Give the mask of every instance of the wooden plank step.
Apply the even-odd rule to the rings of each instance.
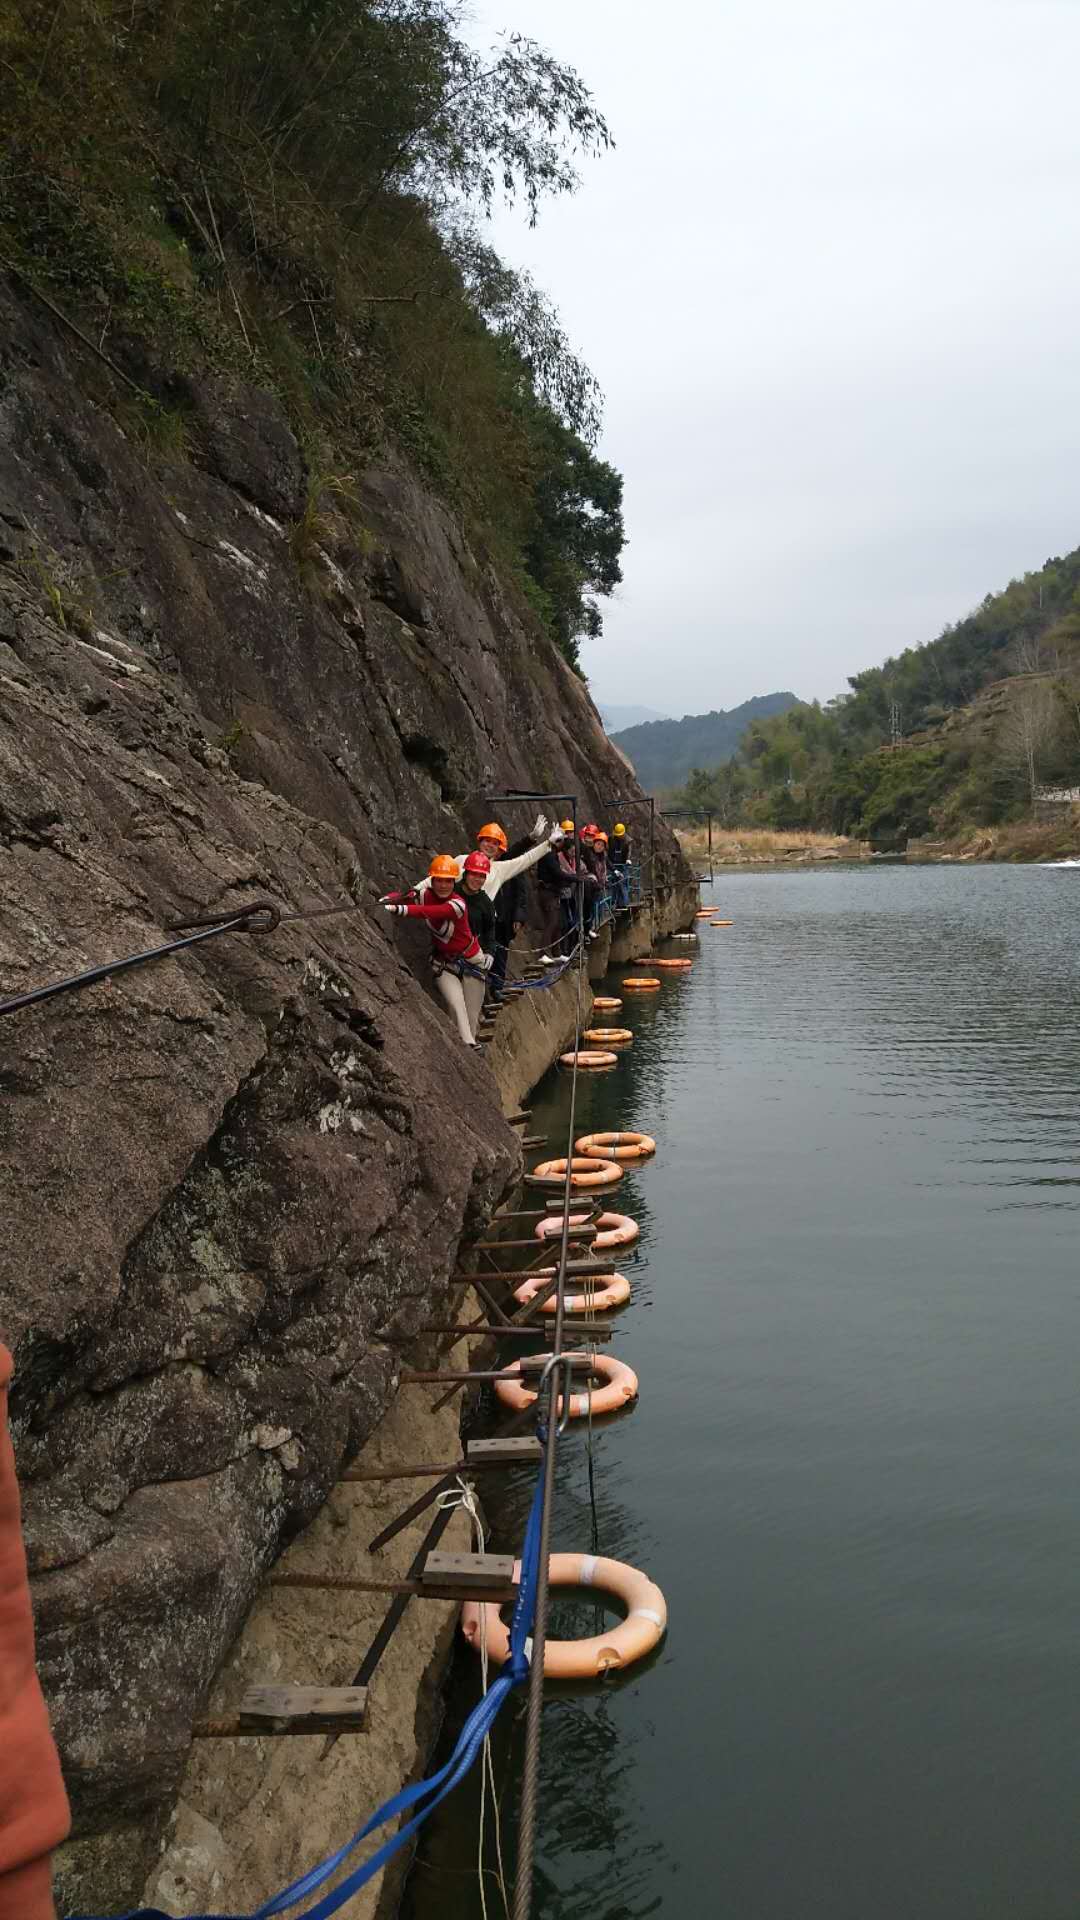
[[[430,1583],[445,1587],[460,1587],[469,1591],[504,1588],[513,1581],[514,1556],[482,1554],[470,1552],[457,1553],[435,1550],[428,1553],[420,1577],[424,1586]]]
[[[368,1690],[364,1687],[308,1687],[256,1686],[247,1691],[235,1712],[195,1722],[192,1731],[195,1738],[264,1737],[299,1736],[316,1734],[358,1732],[364,1726]]]
[[[529,1464],[540,1461],[544,1455],[540,1440],[534,1436],[517,1437],[470,1440],[466,1448],[467,1464],[476,1466]]]
[[[518,1365],[521,1375],[527,1379],[541,1375],[550,1362],[551,1355],[542,1353],[522,1357]],[[586,1353],[563,1354],[563,1359],[568,1362],[572,1373],[584,1376],[590,1375],[592,1356]]]

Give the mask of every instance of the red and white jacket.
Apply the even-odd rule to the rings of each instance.
[[[469,923],[466,903],[459,895],[453,894],[448,901],[442,902],[433,898],[419,901],[398,893],[385,896],[389,904],[405,905],[407,917],[422,918],[428,923],[433,945],[433,959],[442,962],[467,961],[476,963],[483,959],[483,951]]]

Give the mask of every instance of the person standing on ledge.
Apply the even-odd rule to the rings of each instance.
[[[611,873],[615,907],[623,911],[629,907],[630,883],[629,867],[632,859],[631,846],[624,822],[617,822],[614,826],[608,851],[608,862]]]
[[[12,1371],[11,1354],[0,1344],[0,1920],[56,1920],[51,1881],[51,1851],[69,1832],[70,1816],[58,1758],[35,1666],[33,1624],[14,1459],[7,1418],[7,1393]]]
[[[416,889],[407,894],[391,893],[380,901],[387,913],[427,920],[432,940],[432,963],[437,990],[453,1014],[463,1043],[470,1048],[477,1046],[476,1035],[492,959],[483,949],[470,924],[468,906],[458,889],[458,864],[453,856],[439,853],[431,862],[428,878],[430,890],[426,899],[418,899]],[[487,868],[484,856],[473,856]]]

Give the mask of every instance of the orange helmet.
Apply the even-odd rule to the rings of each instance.
[[[608,836],[606,832],[599,831],[593,836],[596,844],[607,846],[608,842]]]
[[[506,852],[508,843],[505,832],[498,823],[490,823],[481,827],[476,836],[478,841],[489,839],[495,841],[502,852]]]
[[[429,867],[429,878],[437,878],[457,880],[459,876],[456,858],[447,854],[437,854],[432,860]]]

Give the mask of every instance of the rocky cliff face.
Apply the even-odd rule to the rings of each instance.
[[[0,1022],[0,1331],[17,1355],[14,1411],[38,1614],[40,1659],[81,1830],[131,1829],[130,1889],[180,1773],[194,1716],[269,1564],[318,1509],[391,1400],[404,1344],[444,1291],[460,1241],[496,1203],[518,1168],[518,1143],[501,1120],[487,1063],[461,1051],[425,980],[423,937],[391,931],[376,896],[421,872],[431,850],[465,845],[500,788],[577,791],[585,817],[623,814],[644,830],[647,815],[584,690],[462,537],[451,516],[400,467],[357,475],[342,512],[319,511],[297,442],[273,400],[256,391],[186,388],[187,457],[152,459],[116,424],[111,376],[11,282],[0,280],[0,989],[7,994],[160,941],[170,923],[266,897],[284,912],[352,903],[351,911],[230,939]],[[686,872],[670,835],[657,829],[657,884],[672,913],[684,909]]]

